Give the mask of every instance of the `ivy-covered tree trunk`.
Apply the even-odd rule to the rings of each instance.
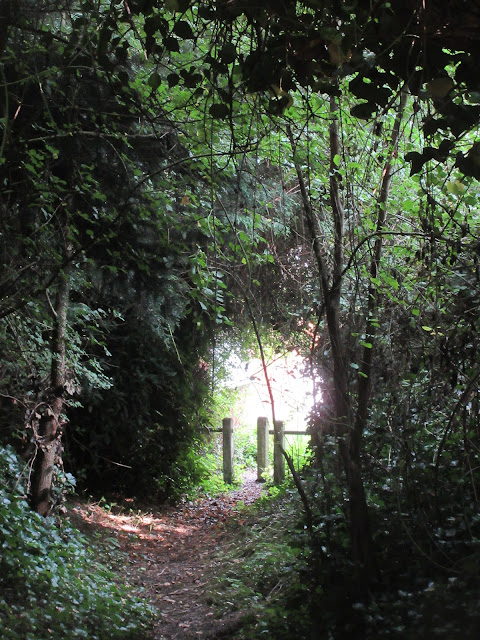
[[[66,379],[66,338],[70,288],[70,270],[67,266],[61,274],[52,312],[54,316],[54,330],[51,351],[51,369],[50,386],[46,393],[39,411],[40,417],[37,424],[37,431],[34,435],[36,448],[34,457],[31,490],[31,504],[33,509],[43,516],[47,516],[50,512],[52,507],[51,493],[55,467],[61,454],[61,438],[62,434],[61,415],[63,410]]]

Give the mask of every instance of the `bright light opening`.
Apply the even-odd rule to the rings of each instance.
[[[289,430],[305,431],[308,416],[314,403],[314,391],[312,378],[306,375],[307,363],[296,351],[276,356],[272,361],[267,363],[267,370],[274,401],[276,419],[284,421]],[[232,355],[229,360],[230,379],[227,385],[232,388],[236,388],[244,391],[244,401],[242,407],[236,411],[242,414],[233,416],[234,420],[240,423],[255,426],[258,416],[266,416],[271,422],[272,416],[271,401],[262,364],[260,359],[253,359],[247,362],[242,362],[237,356]],[[318,391],[315,400],[319,402]]]

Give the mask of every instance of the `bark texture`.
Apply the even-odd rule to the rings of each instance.
[[[47,516],[50,512],[52,507],[52,485],[55,467],[58,459],[61,455],[61,415],[63,410],[66,379],[66,335],[70,285],[69,271],[67,268],[61,275],[53,311],[55,323],[54,334],[52,342],[52,355],[50,387],[40,409],[40,418],[35,436],[36,444],[31,490],[31,504],[33,509],[43,516]]]

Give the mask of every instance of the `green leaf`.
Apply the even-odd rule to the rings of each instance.
[[[179,75],[175,73],[171,73],[167,76],[167,80],[169,87],[170,88],[171,88],[175,86],[179,83],[180,79]]]
[[[147,82],[148,86],[149,86],[153,89],[151,90],[156,90],[160,85],[162,81],[161,77],[160,76],[157,72],[154,72],[149,78]]]
[[[361,119],[369,119],[372,115],[377,109],[376,104],[368,102],[363,102],[365,103],[360,103],[354,106],[351,110],[351,116]]]
[[[227,105],[221,103],[211,104],[209,111],[210,115],[215,119],[223,119],[227,117],[229,113],[229,109]]]
[[[234,62],[237,56],[236,47],[231,42],[227,42],[222,48],[219,53],[220,58],[225,64],[229,64]]]
[[[178,40],[174,37],[170,36],[163,39],[163,43],[168,52],[179,52],[180,48]]]
[[[398,290],[399,288],[399,284],[397,280],[393,277],[387,274],[385,274],[384,278],[387,284],[391,286],[394,290]]]
[[[173,31],[179,38],[184,39],[194,39],[195,37],[192,29],[189,23],[185,21],[181,20],[174,25]]]

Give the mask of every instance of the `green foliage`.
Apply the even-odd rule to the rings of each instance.
[[[128,585],[119,585],[112,570],[97,558],[106,555],[67,523],[58,523],[52,518],[44,519],[31,511],[26,501],[25,482],[19,461],[11,449],[1,447],[0,452],[0,571],[0,632],[4,640],[37,640],[41,638],[86,638],[94,640],[146,638],[150,613],[145,603],[132,597]]]
[[[181,85],[173,96],[155,62],[139,61],[143,37],[152,38],[152,21],[132,31],[122,20],[123,8],[81,2],[67,7],[60,17],[50,5],[41,2],[33,14],[20,6],[18,21],[5,14],[5,37],[2,41],[0,89],[5,128],[1,144],[2,215],[0,225],[2,244],[1,306],[2,390],[8,398],[2,402],[1,437],[5,443],[15,439],[38,446],[30,418],[48,401],[54,310],[53,306],[60,273],[68,267],[71,293],[66,342],[68,379],[64,397],[64,421],[70,421],[67,459],[76,473],[98,485],[105,481],[112,486],[116,477],[131,485],[131,491],[150,491],[152,476],[155,495],[176,495],[201,476],[189,461],[189,446],[200,440],[207,413],[200,407],[206,395],[200,380],[200,343],[205,342],[209,324],[225,321],[223,273],[211,260],[210,242],[219,242],[208,214],[214,192],[198,184],[214,173],[202,146],[204,164],[193,162],[187,143],[199,128],[188,107],[189,92]],[[160,18],[156,23],[168,40],[167,51],[176,51],[177,40],[193,33],[189,23]],[[187,84],[198,80],[185,67],[180,75]],[[176,125],[169,112],[171,105],[180,115]],[[178,122],[184,117],[186,136]],[[24,101],[18,109],[18,94]],[[121,475],[129,467],[135,471]]]
[[[281,491],[273,492],[271,497],[263,497],[250,512],[245,514],[246,522],[235,531],[231,531],[233,537],[230,546],[219,554],[216,560],[221,567],[212,585],[210,595],[211,603],[224,613],[235,611],[244,612],[242,630],[238,638],[276,638],[283,640],[309,637],[309,619],[310,583],[305,580],[308,563],[308,554],[303,524],[298,517],[299,502],[294,490],[286,486]]]
[[[188,322],[181,323],[175,334],[166,334],[149,320],[148,316],[130,312],[116,330],[111,332],[107,340],[112,386],[103,390],[94,387],[82,396],[82,406],[70,411],[71,424],[66,436],[68,445],[67,466],[75,474],[80,472],[82,479],[81,486],[95,493],[119,490],[129,495],[147,497],[152,500],[170,498],[180,495],[206,474],[205,470],[193,463],[206,431],[208,418],[207,373],[199,365],[203,336],[191,330]]]
[[[321,482],[312,469],[301,478],[313,507],[313,532],[310,536],[300,515],[301,505],[295,490],[287,483],[282,487],[272,488],[249,511],[243,512],[240,524],[229,525],[230,542],[216,557],[216,572],[210,590],[210,602],[223,614],[238,612],[242,613],[242,625],[237,637],[252,640],[259,638],[283,639],[321,637],[341,638],[370,637],[414,638],[419,636],[463,638],[476,635],[480,622],[476,604],[478,596],[478,553],[480,534],[478,513],[465,520],[462,515],[449,518],[445,526],[428,528],[424,511],[411,515],[397,512],[400,484],[395,482],[379,487],[379,477],[370,485],[371,523],[376,533],[375,539],[381,571],[365,597],[353,579],[356,569],[350,558],[347,525],[348,510],[344,495],[332,493],[338,466],[331,453],[336,445],[327,441]],[[450,495],[450,509],[455,509],[455,497]],[[425,485],[428,474],[421,479]]]
[[[262,336],[279,333],[310,358],[320,390],[311,423],[315,456],[310,489],[316,539],[309,560],[327,556],[327,565],[310,584],[312,608],[330,604],[326,587],[343,601],[324,628],[355,632],[342,625],[342,613],[367,612],[350,592],[348,527],[351,521],[336,441],[328,435],[339,372],[346,377],[342,398],[358,418],[354,446],[373,524],[373,536],[385,579],[397,584],[387,565],[400,566],[399,543],[438,563],[446,549],[449,566],[459,567],[477,538],[479,443],[478,341],[479,269],[478,143],[474,134],[480,115],[474,57],[479,33],[456,35],[448,8],[417,12],[399,2],[357,3],[283,3],[281,12],[267,4],[193,3],[172,0],[162,3],[67,3],[61,14],[42,1],[34,11],[21,5],[18,17],[0,6],[0,101],[2,132],[0,143],[1,325],[1,441],[34,442],[31,417],[47,397],[54,301],[60,274],[69,267],[72,296],[68,320],[67,463],[89,489],[142,493],[156,498],[175,497],[201,481],[210,492],[221,486],[202,437],[228,414],[235,394],[225,392],[212,411],[208,382],[217,394],[218,368],[206,345],[214,330],[227,323],[257,322]],[[305,566],[286,541],[273,536],[256,562],[244,566],[253,577],[245,593],[264,596],[262,581],[276,594],[273,575],[283,576],[283,554],[301,576]],[[410,90],[397,151],[392,157],[393,182],[383,190],[398,90],[404,81]],[[415,598],[403,596],[367,609],[379,630],[383,611],[407,611]],[[250,464],[254,447],[253,425],[237,428],[239,464]],[[477,24],[469,3],[457,3],[459,25]],[[340,149],[330,148],[335,118],[339,124]],[[267,621],[264,634],[282,633]],[[338,308],[324,310],[338,294]],[[402,626],[397,614],[393,632]]]
[[[220,495],[226,493],[229,488],[223,480],[223,474],[221,466],[221,460],[216,453],[211,453],[211,444],[209,443],[204,445],[201,450],[194,452],[190,452],[191,461],[196,473],[197,483],[193,490],[190,486],[190,494],[198,493],[213,496]]]
[[[256,429],[255,425],[238,423],[240,424],[234,426],[234,444],[235,450],[234,457],[234,461],[237,468],[237,473],[243,469],[248,468],[256,467],[256,453],[257,449],[256,436]]]
[[[307,435],[285,435],[285,450],[292,460],[296,469],[301,471],[305,467],[309,465],[312,461],[312,451],[310,445],[310,437]],[[286,426],[288,429],[288,422]]]

